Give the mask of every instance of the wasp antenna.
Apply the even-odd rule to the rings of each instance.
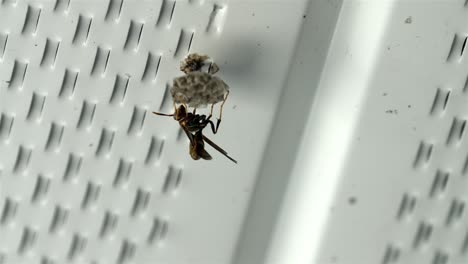
[[[152,112],[153,114],[163,116],[174,116],[174,114],[167,114],[156,112]]]

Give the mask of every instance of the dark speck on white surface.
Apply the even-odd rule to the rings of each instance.
[[[411,24],[412,22],[412,17],[410,16],[406,18],[405,21],[406,24]]]

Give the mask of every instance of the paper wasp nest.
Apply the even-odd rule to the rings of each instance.
[[[184,103],[191,107],[203,107],[209,104],[214,104],[222,101],[229,88],[225,82],[219,78],[208,73],[202,72],[190,72],[184,76],[178,77],[174,79],[173,86],[170,91],[175,103]]]
[[[170,90],[172,96],[175,103],[182,104],[186,104],[190,107],[205,107],[206,105],[213,104],[223,101],[226,93],[228,92],[229,86],[221,79],[213,75],[215,73],[220,69],[215,63],[208,61],[209,57],[205,55],[201,55],[194,53],[196,54],[191,54],[181,63],[180,70],[187,74],[185,75],[174,79],[172,88]],[[205,66],[209,67],[207,72],[201,71]]]

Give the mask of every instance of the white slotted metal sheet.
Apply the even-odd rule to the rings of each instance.
[[[89,1],[77,0],[33,1],[7,0],[0,3],[0,161],[1,181],[0,204],[0,263],[230,263],[260,163],[299,30],[306,1],[278,2],[250,1],[178,1],[164,0],[142,1],[123,0]],[[209,136],[240,162],[237,166],[210,148],[214,160],[210,162],[192,161],[188,153],[188,144],[174,119],[152,116],[151,111],[171,112],[172,105],[167,89],[173,78],[182,74],[177,67],[188,51],[209,54],[221,67],[220,76],[231,86],[231,93],[225,106],[222,125],[218,134]],[[280,14],[287,24],[275,18]]]
[[[178,0],[108,0],[96,1],[74,0],[37,1],[0,0],[0,264],[21,263],[139,263],[194,264],[325,263],[412,263],[465,264],[468,254],[466,158],[466,118],[467,68],[466,50],[468,5],[466,0],[407,1],[395,0],[301,0],[287,1],[265,0],[240,1]],[[188,52],[208,53],[220,66],[219,76],[229,84],[231,92],[225,106],[220,132],[209,136],[240,162],[236,165],[209,148],[213,161],[193,161],[188,154],[188,143],[174,119],[151,115],[151,111],[172,112],[168,89],[173,78],[181,75],[178,65]]]

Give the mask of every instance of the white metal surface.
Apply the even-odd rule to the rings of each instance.
[[[309,118],[301,146],[268,256],[268,263],[408,263],[459,264],[468,262],[468,230],[466,208],[468,185],[466,174],[467,141],[466,136],[468,67],[465,46],[468,34],[468,10],[466,1],[344,1],[321,80]]]
[[[468,261],[466,154],[467,82],[468,71],[465,47],[468,30],[468,9],[466,0],[403,1],[397,0],[294,0],[290,1],[256,0],[247,1],[171,0],[71,0],[39,1],[0,0],[0,264],[33,263],[49,264],[68,263],[258,264],[263,263],[414,263],[459,264]],[[220,76],[232,87],[218,135],[208,135],[240,162],[236,166],[210,148],[214,161],[192,161],[188,154],[188,145],[174,120],[150,115],[151,111],[172,112],[167,88],[173,77],[179,76],[178,63],[189,51],[209,54],[221,67]]]
[[[1,186],[0,263],[202,263],[206,264],[229,263],[234,251],[281,91],[303,17],[305,1],[278,2],[274,1],[172,1],[168,0],[140,1],[124,0],[90,1],[76,0],[34,1],[6,0],[0,4],[0,87],[1,137],[0,154]],[[231,94],[224,111],[224,119],[218,135],[210,137],[240,162],[238,166],[211,150],[214,160],[210,162],[191,161],[187,141],[181,136],[177,123],[170,119],[151,115],[150,111],[170,112],[172,105],[166,91],[168,82],[180,74],[177,66],[188,51],[208,54],[221,66],[219,75],[231,86]]]

